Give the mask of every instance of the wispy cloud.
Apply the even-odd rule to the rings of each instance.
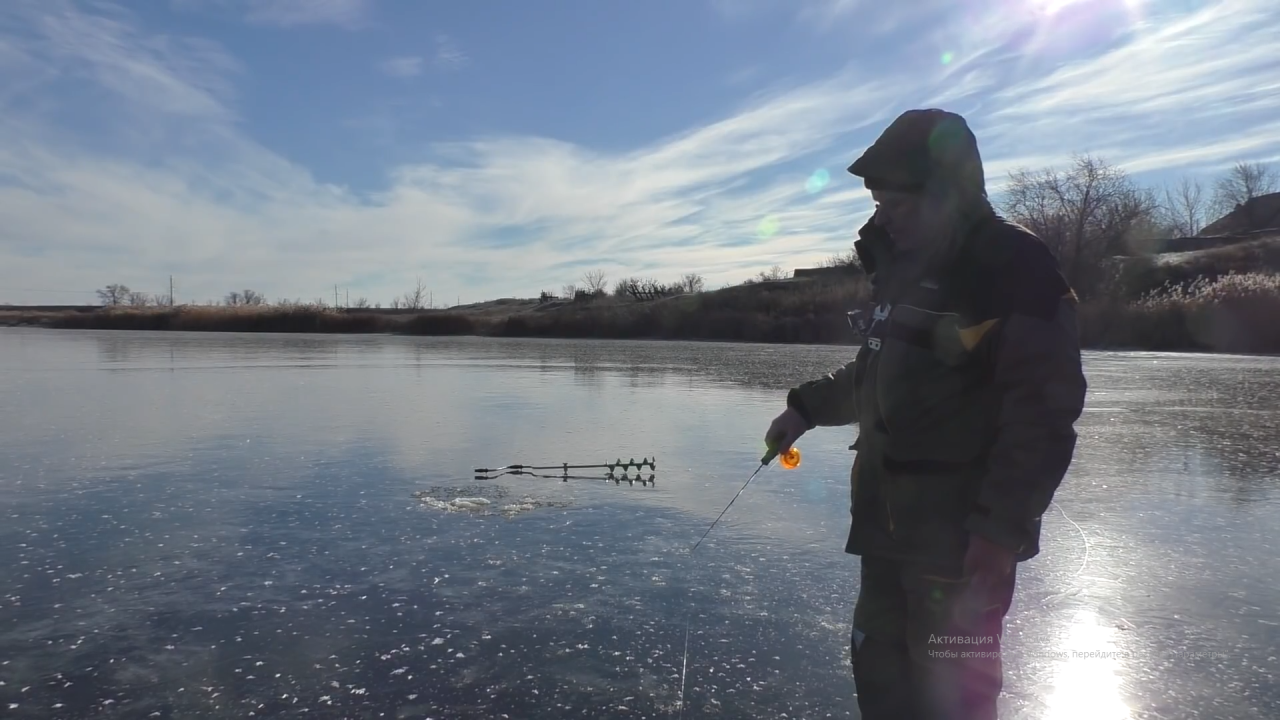
[[[419,55],[407,55],[395,57],[384,60],[378,64],[379,70],[392,77],[407,78],[419,76],[429,67],[442,71],[450,71],[464,67],[470,59],[461,51],[457,43],[449,36],[441,34],[436,36],[434,53],[429,62],[427,58]]]
[[[356,278],[382,278],[360,293],[389,299],[422,275],[442,294],[491,297],[526,295],[576,279],[568,263],[611,257],[610,275],[642,273],[668,279],[689,271],[703,272],[711,285],[739,280],[777,262],[787,267],[812,263],[848,246],[870,205],[865,193],[842,169],[896,113],[941,97],[967,115],[978,133],[993,185],[1011,168],[1063,160],[1074,151],[1099,151],[1142,172],[1228,163],[1247,151],[1259,160],[1280,155],[1280,69],[1266,51],[1280,13],[1270,0],[1219,0],[1190,15],[1149,17],[1105,43],[1084,43],[1065,61],[1026,50],[1042,18],[977,27],[943,14],[935,22],[952,23],[957,59],[948,65],[894,59],[867,70],[855,65],[808,84],[755,97],[714,122],[622,151],[604,151],[539,137],[492,137],[438,145],[429,161],[390,168],[383,188],[368,194],[320,183],[305,169],[253,141],[239,128],[234,107],[235,64],[212,44],[146,35],[122,12],[86,14],[69,3],[4,5],[0,12],[0,86],[22,90],[0,92],[0,218],[0,286],[98,287],[114,280],[159,291],[158,279],[178,274],[183,298],[219,297],[233,286],[307,299]],[[117,131],[144,121],[167,141],[158,152],[140,145],[98,147],[79,133],[72,118],[89,110]],[[830,171],[831,184],[817,192],[806,182],[819,167]],[[766,217],[778,224],[776,235],[759,232]],[[941,28],[919,33],[924,43]]]
[[[820,27],[829,27],[838,21],[850,16],[855,10],[862,9],[867,0],[808,0],[799,4],[798,10],[800,19]]]
[[[172,0],[175,7],[186,9],[206,9],[231,10],[241,14],[246,21],[255,24],[288,27],[311,25],[332,25],[350,28],[361,26],[367,19],[373,0]]]
[[[385,60],[378,65],[381,71],[393,77],[407,78],[421,75],[426,61],[421,56],[402,56]]]
[[[751,65],[740,69],[732,73],[727,77],[726,82],[732,86],[739,86],[751,84],[758,80],[762,74],[762,68],[758,65]]]
[[[1030,137],[1040,147],[1063,141],[1048,133],[1059,133],[1078,149],[1103,153],[1117,162],[1137,164],[1149,171],[1209,161],[1213,165],[1232,161],[1231,146],[1274,147],[1280,138],[1280,59],[1274,51],[1274,37],[1280,29],[1280,7],[1265,0],[1220,0],[1187,15],[1153,18],[1136,26],[1128,41],[1109,51],[1063,65],[1052,72],[1004,87],[989,98],[988,132],[996,137]],[[1187,150],[1217,145],[1222,151],[1216,158]]]
[[[469,59],[461,50],[454,39],[447,35],[441,34],[436,37],[436,46],[435,63],[438,68],[445,69],[454,69],[462,67],[468,63]]]
[[[797,22],[822,30],[846,28],[844,21],[852,17],[857,17],[860,30],[866,31],[866,22],[883,17],[883,13],[890,4],[881,4],[877,12],[864,12],[858,17],[854,11],[866,10],[867,0],[708,0],[713,8],[723,17],[732,22],[755,18],[769,11],[783,11],[792,15]],[[919,2],[909,3],[909,13],[919,17]]]
[[[18,80],[32,72],[45,71],[46,90],[75,89],[102,93],[122,104],[111,109],[127,111],[127,105],[149,106],[168,116],[228,122],[235,116],[228,103],[233,95],[232,75],[240,70],[239,64],[216,44],[201,39],[146,35],[137,30],[133,16],[118,7],[106,6],[101,14],[89,14],[75,11],[75,6],[62,0],[38,4],[22,0],[0,7],[0,32],[4,32],[4,44],[14,52],[13,64],[0,65],[8,80]]]

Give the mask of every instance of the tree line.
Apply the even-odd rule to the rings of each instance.
[[[1021,169],[1013,172],[997,206],[1010,219],[1036,233],[1057,255],[1066,278],[1082,297],[1098,293],[1105,280],[1102,260],[1117,255],[1144,255],[1158,250],[1161,240],[1198,235],[1208,223],[1224,216],[1255,197],[1275,192],[1280,181],[1274,168],[1260,163],[1238,163],[1220,176],[1207,189],[1201,181],[1187,178],[1160,188],[1141,186],[1123,170],[1098,157],[1076,156],[1066,168]]]
[[[1145,254],[1157,249],[1158,241],[1198,235],[1206,226],[1255,198],[1280,190],[1280,172],[1265,163],[1239,162],[1207,185],[1199,180],[1186,177],[1158,188],[1140,186],[1123,170],[1098,157],[1077,155],[1066,168],[1019,169],[1010,174],[1009,182],[995,206],[1003,215],[1033,231],[1056,252],[1066,275],[1078,292],[1087,295],[1095,292],[1102,281],[1100,262],[1109,256]],[[828,257],[822,264],[825,268],[861,265],[852,249]]]
[[[628,276],[616,280],[612,287],[612,295],[619,298],[632,297],[649,297],[702,292],[705,288],[705,280],[702,275],[695,273],[687,273],[671,283],[663,283],[651,277]],[[607,275],[604,270],[596,269],[587,272],[582,276],[579,283],[569,283],[562,286],[559,294],[552,291],[543,291],[540,298],[544,301],[557,298],[573,300],[604,297],[611,293]]]

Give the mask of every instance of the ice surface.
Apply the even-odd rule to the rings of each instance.
[[[842,553],[847,522],[850,428],[822,428],[805,435],[803,468],[762,472],[691,558],[687,551],[758,463],[758,440],[790,383],[846,362],[849,349],[703,344],[525,342],[126,333],[28,333],[17,343],[0,331],[0,404],[16,410],[0,418],[0,705],[10,717],[591,717],[606,713],[655,719],[676,711],[689,621],[686,717],[855,718],[847,625],[858,586],[857,560]],[[1098,410],[1082,419],[1077,460],[1044,521],[1041,556],[1023,566],[1006,633],[1004,718],[1279,718],[1280,591],[1275,519],[1280,489],[1280,362],[1272,359],[1090,353],[1087,370]],[[662,455],[668,473],[657,489],[521,478],[472,483],[470,468],[493,457],[604,461],[619,453]]]

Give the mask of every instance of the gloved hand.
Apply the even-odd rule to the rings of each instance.
[[[809,428],[808,424],[795,409],[788,407],[785,411],[775,418],[765,436],[765,443],[771,454],[782,454],[788,451],[791,447]]]
[[[1012,570],[1014,563],[1014,553],[1008,549],[987,539],[976,533],[970,533],[970,540],[964,561],[964,571],[966,576],[980,578],[985,582],[993,583],[1001,579]]]
[[[1000,606],[995,590],[999,587],[1013,569],[1015,557],[1012,551],[972,532],[964,560],[964,575],[968,580],[955,606],[956,619],[964,629],[976,635],[982,635],[983,623],[989,622],[991,612]]]

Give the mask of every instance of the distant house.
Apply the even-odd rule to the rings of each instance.
[[[1156,254],[1165,253],[1179,253],[1200,251],[1240,244],[1258,240],[1265,240],[1280,236],[1280,228],[1274,228],[1213,235],[1171,238],[1156,241]],[[1150,253],[1137,253],[1143,255]]]
[[[1280,192],[1255,197],[1238,206],[1231,212],[1202,229],[1199,237],[1237,234],[1280,228]]]
[[[1153,246],[1142,252],[1128,253],[1134,255],[1193,252],[1223,247],[1270,238],[1280,234],[1280,192],[1255,197],[1237,207],[1228,214],[1205,226],[1196,236],[1161,239],[1153,242]]]

